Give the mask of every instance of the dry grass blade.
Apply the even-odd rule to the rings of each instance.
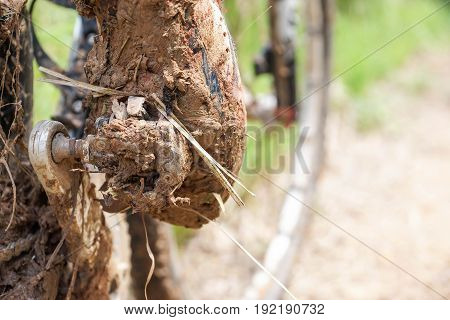
[[[224,203],[221,197],[218,193],[213,193],[213,195],[217,201],[218,202],[223,214],[227,213],[226,212]]]
[[[44,67],[39,67],[39,70],[44,73],[60,80],[48,79],[41,79],[41,81],[51,83],[62,85],[70,86],[87,90],[95,92],[99,94],[106,95],[110,95],[129,96],[134,94],[117,90],[93,85],[83,82],[72,79],[64,75],[52,70],[48,69]]]
[[[280,281],[266,268],[247,250],[219,223],[210,219],[207,217],[201,214],[196,212],[197,215],[214,225],[223,233],[242,251],[265,273],[279,286],[293,299],[298,300],[287,288],[284,284]]]
[[[156,107],[161,114],[176,128],[180,131],[185,138],[193,145],[207,165],[211,169],[213,173],[230,194],[235,201],[240,205],[243,206],[244,204],[242,200],[232,186],[230,182],[226,179],[225,174],[234,180],[238,180],[233,177],[205,150],[203,148],[189,132],[181,122],[172,114],[168,115],[165,110],[165,106],[159,98],[153,93],[151,96],[157,104],[156,103]]]
[[[266,13],[273,7],[272,5],[268,7],[262,12],[252,21],[244,28],[236,38],[236,43],[239,43],[245,34],[262,18],[266,15]]]
[[[38,81],[48,83],[59,85],[67,86],[76,88],[81,89],[92,91],[91,89],[86,88],[83,86],[81,86],[78,84],[64,80],[53,79],[49,79],[43,78],[45,79],[38,79]]]
[[[12,224],[15,213],[16,208],[17,196],[17,192],[16,187],[13,176],[11,172],[7,162],[3,156],[1,159],[0,157],[0,163],[4,165],[11,181],[13,192],[13,206],[11,216],[8,224],[5,230],[5,232],[9,230],[9,229]]]
[[[146,242],[146,249],[149,257],[152,263],[151,267],[148,274],[145,285],[144,292],[146,300],[148,300],[147,291],[147,289],[153,275],[155,267],[155,259],[152,251],[150,247],[149,242],[147,230],[145,222],[144,214],[141,214],[142,224],[143,224]]]
[[[255,197],[256,195],[251,191],[239,180],[237,176],[232,173],[231,171],[226,168],[224,168],[218,163],[219,166],[222,167],[222,168],[227,176],[229,177],[235,182],[239,185],[247,192],[252,196]]]
[[[248,189],[231,171],[226,168],[225,168],[204,150],[203,150],[206,154],[211,162],[223,173],[236,183],[240,185],[243,189],[249,193],[250,195],[255,196],[255,194]],[[189,131],[180,120],[173,115],[170,116],[174,118],[174,119],[190,136],[199,146],[203,149],[189,132]],[[163,116],[165,113],[165,106],[159,98],[154,94],[152,94],[152,98],[162,107],[163,107],[162,111],[164,111]],[[158,110],[161,112],[160,108]],[[167,118],[166,114],[165,117]],[[190,139],[187,140],[191,141]]]
[[[94,98],[97,98],[106,95],[103,93],[98,93],[97,91],[93,91],[92,89],[84,87],[85,86],[79,86],[81,85],[76,83],[65,81],[67,80],[49,79],[38,79],[38,81],[46,83],[50,83],[52,84],[66,86],[73,87],[79,90],[83,90],[92,91],[93,93]]]
[[[254,141],[256,141],[256,138],[247,133],[246,132],[246,136]]]

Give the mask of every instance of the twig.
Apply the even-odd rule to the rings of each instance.
[[[5,230],[5,232],[7,232],[12,224],[15,213],[16,208],[17,194],[16,186],[12,174],[8,165],[7,162],[4,157],[1,157],[0,159],[0,163],[1,163],[4,165],[7,172],[10,178],[12,186],[13,192],[13,206],[11,216],[8,224]]]
[[[123,43],[120,49],[116,58],[115,59],[114,63],[117,63],[120,58],[121,55],[124,49],[130,38],[129,34]]]
[[[2,109],[4,107],[11,105],[18,105],[21,103],[19,102],[10,102],[12,103],[8,103],[1,105],[0,104],[0,109]]]
[[[133,77],[133,81],[136,82],[137,80],[137,76],[140,65],[144,56],[143,54],[141,55],[140,55],[137,65],[135,69],[134,75]]]
[[[18,166],[33,180],[35,178],[34,177],[31,171],[22,165],[21,161],[10,147],[6,140],[7,139],[1,127],[0,128],[0,139],[2,142],[5,148],[12,156],[17,162]],[[16,139],[20,136],[17,136],[13,141],[15,144]]]

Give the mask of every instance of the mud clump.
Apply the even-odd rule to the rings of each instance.
[[[109,123],[102,126],[92,142],[90,142],[90,161],[98,167],[101,171],[106,173],[107,183],[103,190],[105,210],[115,211],[126,208],[129,203],[138,212],[150,213],[156,216],[160,215],[160,209],[169,206],[188,202],[189,199],[175,197],[174,192],[183,182],[190,171],[192,163],[192,156],[184,138],[177,132],[169,122],[162,119],[158,121],[149,121],[131,118],[124,120],[114,119]]]
[[[89,13],[94,13],[101,30],[85,66],[87,77],[90,83],[110,88],[117,88],[146,98],[155,93],[165,105],[167,113],[173,113],[193,135],[206,151],[226,168],[236,174],[241,166],[245,145],[246,115],[239,73],[232,40],[217,2],[212,0],[182,1],[169,0],[165,1],[143,0],[133,1],[118,0],[114,1],[77,1],[79,7],[89,8]],[[230,196],[197,153],[169,124],[159,119],[135,119],[115,120],[101,128],[99,134],[108,140],[111,156],[106,159],[96,158],[100,167],[108,173],[106,197],[126,200],[136,210],[151,214],[160,220],[189,227],[199,227],[206,222],[196,212],[213,219],[219,215],[220,208],[212,193],[219,193],[225,201]],[[87,134],[97,134],[98,129],[95,124],[99,118],[111,116],[116,97],[104,96],[91,99],[87,106],[91,110],[87,125]],[[163,150],[169,150],[173,159],[168,162]]]

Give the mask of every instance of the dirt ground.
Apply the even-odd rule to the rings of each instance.
[[[342,96],[333,89],[332,104],[343,104],[345,108],[332,111],[328,120],[326,165],[318,185],[316,200],[312,205],[325,216],[445,296],[450,297],[450,132],[448,127],[450,116],[450,49],[446,47],[418,53],[409,59],[402,67],[374,85],[364,97],[357,100]],[[299,299],[438,299],[440,296],[365,247],[319,216],[313,215],[303,243],[298,252],[288,287]],[[210,224],[198,232],[198,236],[189,242],[182,256],[186,289],[192,298],[207,299],[240,299],[256,267],[236,246]],[[274,231],[283,198],[283,193],[258,179],[253,187],[257,199],[248,199],[246,209],[228,208],[228,213],[219,220],[260,260]],[[354,108],[359,104],[381,107],[384,119],[380,128],[363,133],[356,129]],[[281,176],[271,177],[281,186],[286,180]]]

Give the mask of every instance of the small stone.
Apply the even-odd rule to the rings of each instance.
[[[145,112],[145,110],[143,106],[146,98],[142,97],[130,96],[128,99],[126,110],[128,114],[128,115],[136,117],[142,116]]]
[[[120,102],[120,104],[117,99],[113,100],[112,108],[112,112],[113,112],[115,118],[119,120],[126,120],[128,116],[127,113],[127,109],[124,103]]]

